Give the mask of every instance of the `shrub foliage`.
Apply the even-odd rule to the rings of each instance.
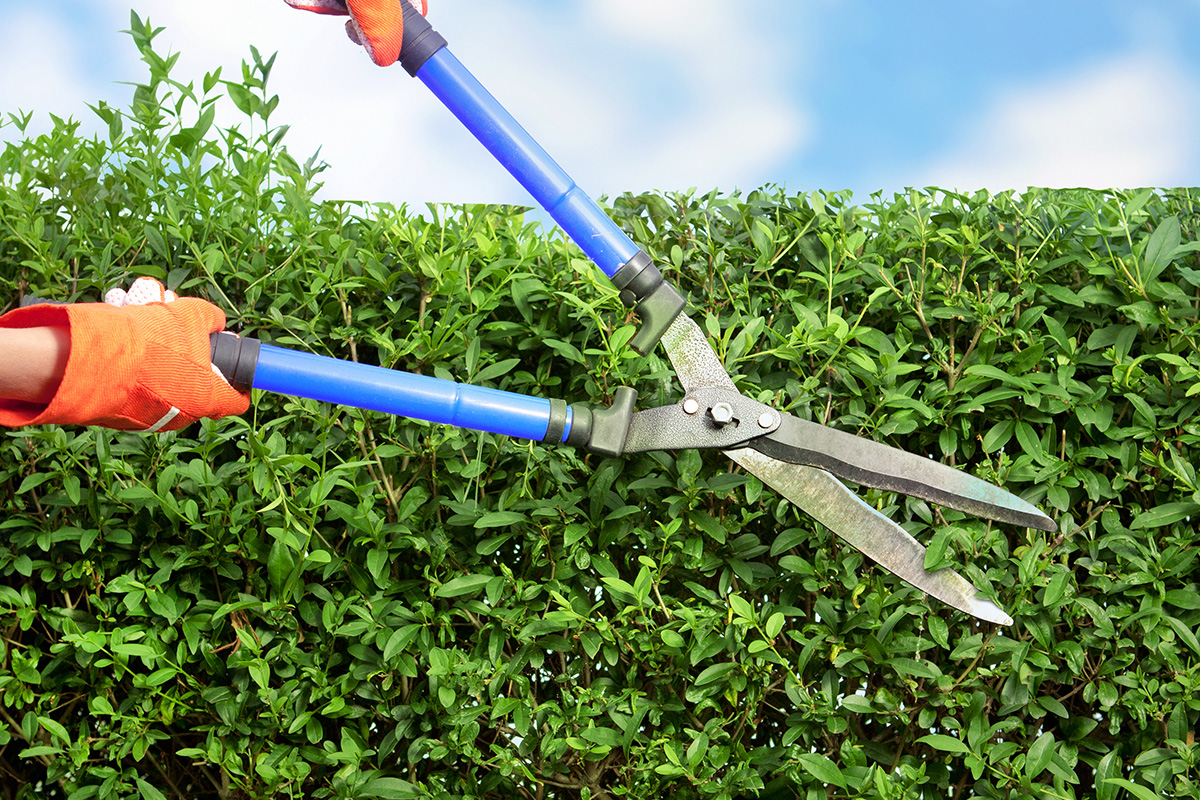
[[[1008,629],[980,623],[926,598],[872,564],[716,453],[660,453],[618,459],[261,393],[246,416],[152,436],[58,427],[8,431],[0,443],[0,796],[71,798],[719,798],[1196,797],[1200,690],[1197,455],[1199,258],[1196,191],[1031,191],[1021,195],[916,191],[855,205],[846,194],[766,189],[745,196],[691,193],[617,198],[611,212],[678,283],[741,390],[790,412],[951,463],[1024,495],[1057,518],[1059,534],[1013,529],[877,491],[863,496],[929,545],[928,567],[953,566],[998,599],[1017,621]],[[223,306],[233,327],[279,345],[526,393],[605,403],[616,386],[634,385],[646,406],[675,398],[672,374],[661,357],[636,358],[624,347],[636,324],[575,248],[527,223],[520,209],[472,206],[423,210],[314,201],[321,167],[293,160],[270,123],[269,64],[255,54],[238,79],[179,83],[152,46],[153,30],[135,17],[132,34],[150,70],[128,109],[96,106],[109,134],[88,139],[67,119],[46,136],[19,136],[29,118],[11,115],[0,170],[0,302],[7,310],[27,291],[62,300],[95,300],[106,287],[146,273]],[[213,129],[213,104],[225,94],[246,114],[240,127]]]

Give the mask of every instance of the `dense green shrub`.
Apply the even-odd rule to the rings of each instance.
[[[9,431],[0,441],[0,796],[30,798],[378,798],[1197,797],[1200,688],[1197,455],[1198,214],[1196,191],[978,193],[914,192],[855,205],[847,195],[764,189],[746,197],[693,194],[618,198],[612,213],[680,285],[742,390],[796,414],[952,463],[1039,502],[1062,526],[1055,536],[994,525],[877,491],[863,495],[929,545],[929,566],[949,564],[995,595],[1017,622],[1002,630],[936,604],[865,560],[717,454],[675,453],[615,459],[260,393],[247,416],[153,436],[54,427]],[[110,135],[86,140],[72,121],[8,146],[0,160],[0,307],[11,308],[25,290],[64,300],[96,299],[105,287],[145,273],[224,306],[234,327],[281,345],[539,395],[604,402],[619,385],[636,386],[646,406],[675,396],[666,362],[626,351],[634,322],[575,248],[528,225],[519,209],[471,207],[411,210],[313,201],[320,169],[287,156],[264,84],[270,66],[256,56],[236,83],[209,74],[199,87],[175,82],[136,18],[133,33],[151,72],[128,110],[98,107]],[[212,130],[212,102],[226,91],[247,115],[242,129]]]

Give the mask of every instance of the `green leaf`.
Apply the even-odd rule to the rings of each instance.
[[[1141,396],[1134,394],[1126,394],[1125,398],[1135,410],[1145,424],[1152,428],[1157,425],[1157,415],[1149,403]]]
[[[955,534],[950,529],[942,528],[935,533],[926,549],[923,566],[926,571],[935,571],[945,566],[946,551]]]
[[[669,647],[682,648],[686,646],[686,641],[682,635],[675,631],[666,628],[659,630],[659,635],[662,642]]]
[[[174,667],[164,667],[152,673],[146,680],[147,685],[154,687],[161,686],[173,679],[180,674],[178,669]]]
[[[1070,719],[1070,713],[1060,700],[1050,696],[1042,696],[1037,699],[1038,705],[1050,712],[1063,719]]]
[[[967,367],[964,374],[968,376],[986,378],[1019,388],[1025,388],[1028,384],[1027,380],[1019,376],[1014,375],[1005,370],[986,364],[978,364]]]
[[[1193,502],[1174,502],[1161,505],[1139,514],[1130,525],[1131,530],[1139,530],[1166,526],[1194,516],[1200,511],[1200,504]]]
[[[1181,242],[1180,221],[1177,215],[1164,219],[1147,239],[1142,254],[1139,272],[1143,282],[1148,282],[1158,277],[1170,264],[1174,259]]]
[[[722,662],[710,666],[701,672],[694,682],[698,686],[703,686],[723,679],[735,671],[738,667],[736,663]]]
[[[1107,784],[1123,788],[1140,800],[1161,800],[1160,796],[1154,791],[1146,787],[1121,778],[1107,778],[1102,781]]]
[[[492,579],[491,575],[470,574],[457,577],[439,586],[434,592],[434,596],[445,598],[453,598],[473,595],[482,589]]]
[[[1196,610],[1200,609],[1200,593],[1190,589],[1172,589],[1165,592],[1165,601],[1170,604],[1182,609],[1191,610]]]
[[[19,758],[28,759],[39,758],[45,756],[50,756],[57,755],[63,752],[62,748],[45,745],[39,745],[20,750],[18,754]]]
[[[143,779],[139,777],[135,779],[140,795],[143,800],[167,800],[166,796],[157,788]]]
[[[603,584],[616,592],[628,595],[632,598],[637,599],[637,592],[634,586],[622,579],[615,577],[603,577],[601,580]]]
[[[892,658],[887,661],[889,666],[901,674],[924,679],[933,679],[937,677],[939,673],[932,667],[928,664],[914,659],[906,658]]]
[[[386,579],[390,562],[390,553],[385,547],[373,547],[366,555],[366,564],[369,572],[379,585],[386,585]]]
[[[951,736],[940,734],[930,734],[918,739],[917,742],[929,745],[935,749],[947,752],[961,754],[970,752],[970,748],[960,740]]]
[[[997,423],[990,428],[983,438],[983,447],[986,452],[991,453],[996,451],[1005,446],[1012,437],[1015,430],[1015,421],[1010,419]]]
[[[39,486],[43,483],[55,477],[53,473],[45,472],[38,472],[26,476],[22,481],[17,491],[17,494],[23,494]]]
[[[1054,755],[1055,749],[1055,739],[1052,733],[1048,731],[1040,736],[1030,747],[1026,759],[1025,773],[1028,778],[1035,779],[1048,767]]]
[[[492,555],[498,551],[511,539],[517,534],[514,532],[507,532],[498,536],[488,538],[480,541],[476,546],[476,552],[481,555]]]
[[[39,716],[38,721],[42,728],[46,730],[52,737],[65,745],[71,744],[71,739],[65,727],[60,723],[49,717],[43,716]]]
[[[944,456],[949,456],[955,453],[958,448],[958,436],[956,431],[952,429],[946,428],[939,433],[939,448]]]
[[[558,339],[548,338],[541,343],[554,350],[559,354],[569,360],[581,363],[586,363],[583,355],[575,346],[567,342]]]
[[[247,664],[247,669],[251,678],[260,689],[268,689],[270,682],[270,669],[266,662],[261,659],[256,659]]]
[[[1043,597],[1043,605],[1050,608],[1056,607],[1063,598],[1070,583],[1072,575],[1066,570],[1061,570],[1052,576],[1045,590]]]
[[[692,511],[688,516],[689,520],[702,530],[709,536],[718,542],[725,543],[727,536],[727,532],[722,524],[710,515],[703,511],[698,509]]]
[[[738,616],[747,620],[754,621],[756,617],[754,610],[751,604],[739,595],[735,594],[731,594],[728,599],[733,612]]]
[[[279,595],[283,592],[296,565],[296,560],[294,552],[285,540],[285,535],[274,539],[273,543],[268,555],[267,564],[268,581],[273,592]]]
[[[143,233],[147,243],[153,252],[165,261],[169,261],[170,257],[170,253],[164,238],[159,230],[148,223],[143,226]]]
[[[1111,781],[1120,776],[1122,771],[1122,763],[1116,750],[1111,750],[1102,757],[1098,763],[1095,772],[1096,800],[1116,800],[1119,788]]]
[[[1058,303],[1078,307],[1085,307],[1086,303],[1073,291],[1067,287],[1054,284],[1042,284],[1039,289]]]
[[[494,511],[483,514],[475,523],[474,528],[481,529],[499,527],[506,527],[519,524],[527,521],[526,515],[519,512],[511,511]]]
[[[578,625],[579,619],[572,613],[558,611],[560,612],[548,612],[544,618],[531,621],[518,632],[517,638],[522,641],[528,641],[538,637],[559,632]]]
[[[375,798],[382,800],[410,800],[425,795],[418,786],[400,778],[384,776],[385,777],[375,777],[363,784],[359,791],[359,796]]]
[[[390,662],[396,655],[403,651],[412,640],[416,637],[420,630],[420,626],[415,624],[411,624],[402,627],[392,632],[387,641],[383,650],[383,657],[384,661]]]
[[[622,746],[622,737],[618,732],[610,728],[598,727],[593,728],[589,727],[582,730],[581,733],[582,737],[591,742],[597,744],[615,748]]]
[[[494,380],[507,374],[521,362],[519,358],[503,359],[484,368],[475,376],[473,382],[480,383]]]
[[[1190,627],[1176,617],[1164,614],[1164,618],[1179,638],[1182,641],[1194,652],[1200,656],[1200,643],[1196,635]]]
[[[841,699],[841,703],[842,707],[852,712],[859,714],[870,714],[874,712],[874,706],[869,699],[860,695],[855,694],[851,695],[847,695]]]
[[[806,772],[825,785],[833,785],[845,789],[847,785],[845,776],[840,768],[830,759],[822,755],[814,753],[801,753],[796,757]]]
[[[112,646],[113,653],[134,657],[154,657],[158,655],[157,651],[149,645],[134,643],[120,643]]]

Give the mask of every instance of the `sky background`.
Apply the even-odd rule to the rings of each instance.
[[[594,196],[653,190],[747,191],[769,183],[794,191],[850,189],[863,202],[873,190],[889,194],[909,186],[999,190],[1031,186],[1141,187],[1200,186],[1200,0],[1038,0],[904,0],[725,0],[430,0],[430,19],[459,58],[585,190]],[[379,69],[346,38],[339,20],[289,9],[281,0],[0,0],[0,112],[33,111],[39,130],[49,127],[48,112],[100,127],[87,105],[101,99],[123,108],[146,73],[126,30],[131,8],[167,30],[156,40],[160,52],[180,52],[175,79],[198,83],[216,66],[235,79],[251,45],[278,55],[270,86],[281,100],[272,122],[292,126],[284,141],[301,162],[317,151],[331,167],[324,175],[326,198],[419,204],[430,202],[532,202],[421,84],[396,67]]]

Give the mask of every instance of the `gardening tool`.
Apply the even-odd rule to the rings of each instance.
[[[287,350],[228,333],[212,335],[213,361],[235,387],[249,387],[556,444],[563,443],[614,456],[647,450],[717,449],[881,565],[933,597],[984,620],[1009,625],[1013,619],[952,569],[924,570],[925,548],[901,527],[863,502],[838,479],[915,496],[972,514],[1017,525],[1054,532],[1056,524],[1033,505],[1000,488],[938,462],[794,417],[740,394],[697,324],[684,312],[686,303],[642,250],[592,201],[456,58],[426,19],[405,3],[405,29],[400,61],[408,73],[422,81],[539,203],[619,290],[622,302],[636,311],[642,325],[630,344],[641,354],[662,343],[685,395],[675,404],[636,411],[636,391],[618,387],[611,406],[599,407],[521,395]]]

